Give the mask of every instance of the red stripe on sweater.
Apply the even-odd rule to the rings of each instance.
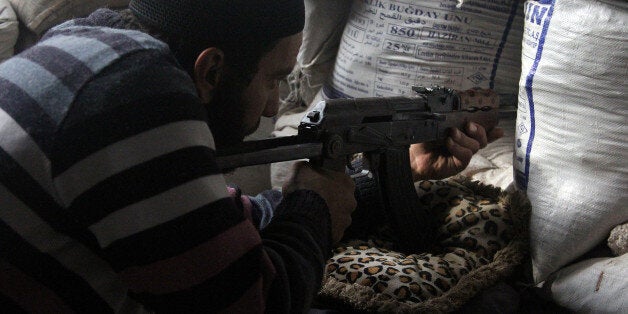
[[[229,229],[206,242],[180,255],[140,267],[131,267],[125,270],[121,274],[122,279],[127,283],[132,291],[138,293],[164,294],[179,291],[197,285],[218,274],[239,258],[255,247],[261,244],[261,239],[258,232],[248,219]]]
[[[72,309],[65,304],[54,292],[34,279],[12,265],[5,262],[0,261],[0,293],[10,298],[23,309],[29,313],[74,313]]]

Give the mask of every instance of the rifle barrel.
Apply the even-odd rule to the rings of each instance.
[[[228,151],[217,151],[216,159],[219,169],[224,172],[232,171],[236,168],[291,160],[315,158],[321,156],[323,147],[323,143],[302,143],[286,144],[282,146],[274,145],[273,140],[277,140],[274,142],[285,142],[285,138],[274,138],[265,140],[249,141],[245,142],[241,145]],[[263,143],[267,147],[260,147]]]

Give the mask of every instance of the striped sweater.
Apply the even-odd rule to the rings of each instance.
[[[141,32],[118,29],[119,16],[111,10],[99,10],[86,18],[69,21],[50,30],[37,45],[0,65],[0,306],[1,312],[13,311],[66,313],[205,312],[301,312],[307,307],[320,284],[325,261],[330,251],[330,217],[324,200],[312,191],[301,190],[284,196],[271,222],[260,232],[229,195],[224,179],[214,161],[215,149],[204,109],[200,104],[190,78],[177,64],[165,44]]]

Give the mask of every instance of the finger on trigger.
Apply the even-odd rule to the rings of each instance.
[[[457,130],[455,134],[455,135],[450,136],[450,137],[454,143],[458,146],[465,148],[471,151],[472,154],[475,154],[480,148],[480,143],[475,138],[471,137],[463,132],[458,130]]]
[[[458,160],[462,164],[466,165],[471,159],[474,153],[475,152],[468,148],[457,143],[451,137],[446,140],[446,144],[447,148],[453,157]]]
[[[488,144],[487,135],[485,129],[478,124],[473,122],[469,122],[467,125],[467,132],[468,136],[472,138],[478,142],[479,146],[479,148],[484,148]]]

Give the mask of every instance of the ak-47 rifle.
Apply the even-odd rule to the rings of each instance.
[[[225,171],[245,166],[300,159],[308,159],[316,165],[342,172],[347,167],[357,185],[356,196],[359,205],[354,215],[351,230],[355,233],[362,233],[374,227],[372,222],[389,221],[397,234],[399,249],[411,252],[421,252],[431,245],[431,237],[434,233],[435,223],[428,209],[420,204],[415,188],[410,167],[409,150],[410,144],[444,140],[448,135],[448,129],[453,127],[462,128],[471,120],[482,125],[488,130],[496,126],[498,121],[498,109],[492,106],[483,106],[464,104],[459,93],[451,89],[440,87],[412,87],[415,95],[408,97],[382,97],[322,100],[304,116],[298,128],[298,135],[245,142],[241,145],[217,151],[218,166]],[[352,165],[351,160],[357,152],[362,154],[360,166]]]

